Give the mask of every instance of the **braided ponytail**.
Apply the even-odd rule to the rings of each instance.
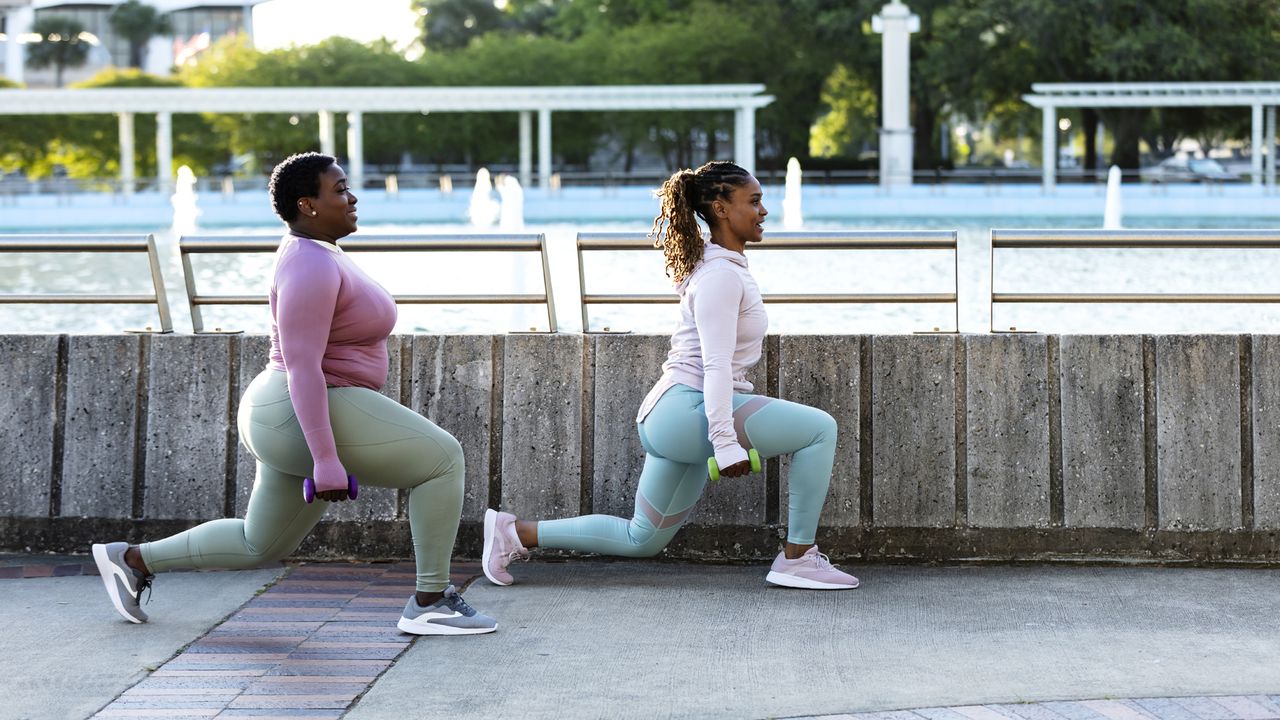
[[[656,193],[660,201],[660,212],[654,220],[649,235],[654,241],[654,247],[662,249],[666,258],[665,271],[678,284],[690,275],[702,259],[704,242],[697,221],[699,217],[709,226],[713,224],[711,206],[715,200],[728,198],[734,188],[746,184],[752,176],[746,170],[732,162],[712,161],[694,170],[679,170],[667,179]]]

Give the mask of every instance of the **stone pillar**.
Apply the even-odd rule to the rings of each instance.
[[[354,192],[358,193],[362,190],[364,173],[362,112],[354,111],[347,114],[348,125],[347,134],[348,165],[347,172],[350,187]]]
[[[532,179],[532,120],[531,111],[525,110],[519,112],[519,179],[522,187],[527,188],[531,187]]]
[[[127,195],[132,194],[135,188],[136,175],[135,164],[135,145],[134,112],[123,112],[118,114],[119,139],[121,159],[121,179],[122,191]]]
[[[156,151],[157,165],[157,185],[159,192],[168,193],[173,190],[173,153],[172,130],[172,112],[158,112],[157,117]]]
[[[539,188],[549,188],[552,170],[551,117],[551,110],[543,108],[539,110],[538,133],[538,172]]]
[[[911,13],[908,7],[899,0],[894,0],[882,8],[881,13],[873,17],[873,30],[882,34],[882,81],[881,104],[882,126],[880,130],[880,185],[912,185],[914,131],[910,124],[909,100],[910,76],[909,34],[919,31],[919,17]]]
[[[748,106],[744,106],[735,110],[735,131],[734,135],[735,157],[735,162],[749,172],[754,173],[755,169],[754,165],[756,145],[755,120],[755,108]]]
[[[334,157],[336,150],[334,119],[334,115],[332,111],[323,110],[318,112],[319,128],[320,153]]]

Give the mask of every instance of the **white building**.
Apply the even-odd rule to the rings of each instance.
[[[64,82],[69,84],[92,76],[107,66],[127,67],[129,63],[128,42],[113,33],[108,19],[111,12],[123,0],[0,0],[0,57],[3,61],[0,70],[5,77],[24,83],[29,87],[51,87],[54,83],[53,68],[34,70],[26,66],[26,47],[31,26],[37,18],[48,15],[67,16],[78,20],[98,41],[85,65],[79,68],[68,68],[64,74]],[[170,35],[153,37],[145,53],[144,70],[156,74],[168,74],[176,59],[229,34],[252,33],[252,8],[265,0],[141,0],[168,15],[172,29]]]

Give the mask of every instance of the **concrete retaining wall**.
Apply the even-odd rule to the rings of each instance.
[[[836,465],[818,539],[825,552],[842,559],[1137,560],[1167,562],[1280,562],[1280,338],[1267,336],[1057,336],[1056,335],[770,336],[752,379],[760,392],[826,409],[841,425]],[[241,392],[265,364],[267,340],[256,336],[123,335],[0,335],[0,411],[5,419],[0,445],[0,549],[81,552],[94,540],[154,538],[209,519],[243,514],[255,464],[239,444],[234,422]],[[629,515],[643,456],[633,425],[636,407],[660,371],[666,336],[555,335],[394,336],[386,394],[430,418],[460,439],[469,467],[459,554],[478,555],[483,510],[494,505],[531,518],[596,512]],[[764,473],[711,486],[691,522],[666,552],[680,558],[755,560],[772,556],[785,534],[789,464],[784,458],[767,461]],[[407,557],[410,553],[404,493],[367,486],[359,501],[335,506],[299,552],[305,556]]]

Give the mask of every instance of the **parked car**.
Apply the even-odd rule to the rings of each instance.
[[[1240,180],[1239,175],[1225,169],[1216,159],[1204,158],[1169,157],[1156,166],[1142,170],[1143,179],[1153,183],[1190,182],[1227,182]]]

